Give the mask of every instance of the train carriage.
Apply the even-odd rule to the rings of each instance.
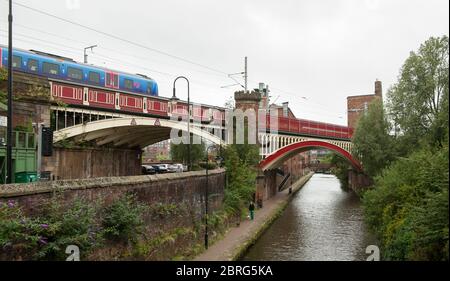
[[[46,77],[68,83],[75,83],[87,86],[100,87],[132,94],[140,94],[148,96],[158,96],[158,87],[156,81],[142,74],[130,74],[90,65],[76,62],[72,59],[55,55],[32,50],[29,51],[14,49],[12,62],[14,70],[27,73]],[[7,67],[8,63],[8,49],[0,44],[0,67]]]

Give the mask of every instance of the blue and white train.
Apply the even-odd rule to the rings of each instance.
[[[43,76],[52,79],[90,86],[97,87],[107,88],[112,90],[151,96],[158,96],[158,85],[154,80],[144,75],[136,74],[131,74],[91,65],[76,62],[72,59],[42,52],[31,50],[29,51],[17,49],[13,49],[13,69],[17,71]],[[8,48],[0,44],[0,67],[8,67]]]

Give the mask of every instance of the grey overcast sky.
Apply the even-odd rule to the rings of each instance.
[[[13,0],[18,3],[67,19],[208,67],[212,70],[122,42],[32,11],[18,5],[14,6],[14,46],[25,49],[35,49],[70,57],[78,61],[83,61],[83,47],[95,44],[99,45],[89,57],[90,63],[135,73],[144,73],[158,81],[161,96],[171,97],[173,79],[180,74],[191,78],[191,97],[196,102],[222,106],[238,87],[220,88],[235,83],[224,74],[242,72],[244,57],[249,56],[249,86],[255,89],[260,81],[270,85],[272,100],[279,104],[287,100],[297,117],[346,125],[346,96],[373,93],[375,79],[381,80],[385,91],[396,81],[400,68],[410,52],[431,36],[449,35],[449,0],[284,0],[280,1],[250,0],[165,0],[158,1],[78,0]],[[7,1],[0,0],[0,44],[7,45]],[[178,96],[185,99],[187,94],[181,81],[178,86]]]

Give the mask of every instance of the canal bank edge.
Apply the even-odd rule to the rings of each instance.
[[[291,186],[292,192],[283,202],[279,203],[279,205],[272,214],[269,215],[267,219],[266,219],[255,233],[255,234],[250,237],[239,247],[237,249],[232,255],[230,261],[237,261],[244,256],[251,246],[255,244],[256,242],[273,223],[277,219],[278,219],[289,204],[293,198],[293,197],[311,178],[314,174],[314,172],[310,172],[310,173],[306,175],[301,178]]]

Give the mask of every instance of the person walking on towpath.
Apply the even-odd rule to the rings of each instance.
[[[253,220],[254,220],[254,218],[255,206],[253,201],[251,201],[249,207],[248,207],[250,215],[250,219]]]

